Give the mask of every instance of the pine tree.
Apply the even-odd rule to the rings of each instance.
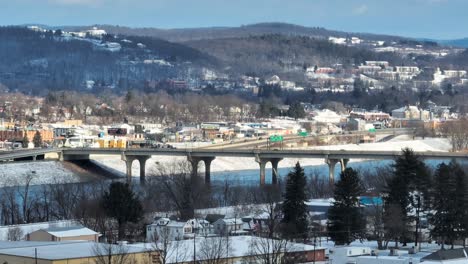
[[[282,218],[283,235],[287,238],[291,239],[296,238],[307,238],[308,227],[307,210],[305,202],[307,201],[306,190],[306,179],[303,168],[300,165],[298,161],[294,169],[294,170],[288,173],[287,177],[286,188],[283,205],[283,220]]]
[[[430,218],[433,227],[431,231],[432,236],[439,239],[443,248],[445,242],[448,242],[453,249],[455,240],[459,239],[463,240],[468,236],[466,231],[468,226],[467,221],[468,217],[467,208],[468,204],[467,195],[467,184],[465,172],[457,163],[452,161],[448,166],[444,162],[438,166],[435,175],[434,184],[432,195],[432,201],[433,205],[432,209],[434,213]]]
[[[362,214],[360,206],[359,197],[364,191],[361,181],[358,176],[357,172],[351,168],[348,168],[341,173],[340,180],[335,185],[334,197],[335,201],[329,210],[328,215],[329,222],[328,225],[329,235],[336,245],[340,245],[349,244],[355,240],[361,238],[365,227],[365,220]]]
[[[412,150],[407,148],[403,150],[402,154],[395,160],[393,176],[389,181],[387,185],[387,189],[386,206],[400,206],[404,224],[407,231],[412,221],[415,225],[414,240],[416,246],[418,243],[421,215],[428,209],[430,198],[429,192],[430,180],[430,175],[426,166]],[[412,211],[416,213],[413,216],[408,213]],[[404,243],[406,243],[406,237],[404,237]]]
[[[103,194],[102,201],[102,205],[105,212],[107,216],[114,218],[117,222],[118,226],[118,235],[119,239],[122,239],[124,235],[124,227],[126,223],[131,222],[135,223],[139,221],[143,216],[143,209],[140,201],[128,184],[126,184],[119,182],[113,182],[110,186],[108,191]]]
[[[454,225],[454,237],[456,240],[460,240],[464,241],[468,235],[468,187],[467,182],[466,175],[463,169],[458,163],[452,161],[449,165],[451,174],[450,178],[452,183],[451,188],[448,192],[452,198],[452,200],[449,204],[449,211],[453,217]],[[451,244],[453,249],[453,242],[452,244]]]
[[[34,147],[37,148],[41,147],[42,145],[42,137],[40,132],[38,131],[37,130],[33,138]]]
[[[431,216],[430,220],[433,227],[431,231],[431,236],[440,240],[443,249],[446,240],[453,242],[454,238],[453,230],[454,221],[450,208],[451,207],[450,203],[453,195],[450,191],[453,187],[451,183],[452,182],[451,177],[450,166],[443,163],[438,166],[434,176],[434,186],[432,194],[433,198],[432,204],[432,208],[435,213]]]
[[[24,148],[28,148],[29,143],[29,139],[28,139],[26,131],[25,130],[24,135],[22,139],[22,147]]]

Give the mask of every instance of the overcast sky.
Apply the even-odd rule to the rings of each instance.
[[[345,31],[379,33],[415,37],[446,39],[468,37],[468,0],[0,0],[0,25],[30,24],[65,25],[80,25],[107,24],[137,27],[177,28],[223,26],[236,26],[261,22],[285,22],[308,26],[316,26]]]

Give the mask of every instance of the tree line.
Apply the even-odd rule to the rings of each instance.
[[[385,188],[381,194],[384,202],[365,206],[359,202],[359,198],[365,191],[363,184],[357,172],[350,168],[346,169],[341,175],[340,181],[335,184],[334,197],[335,201],[329,211],[329,219],[328,234],[335,243],[340,245],[349,244],[355,240],[369,239],[376,240],[380,249],[386,248],[391,240],[395,243],[395,248],[400,243],[406,244],[413,241],[416,247],[422,241],[422,229],[430,231],[430,239],[436,241],[443,248],[446,243],[453,248],[455,243],[464,243],[468,233],[468,186],[467,176],[461,166],[454,161],[439,164],[433,174],[424,162],[409,149],[405,149],[392,166],[392,172],[386,180]]]

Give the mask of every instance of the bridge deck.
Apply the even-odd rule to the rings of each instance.
[[[59,153],[70,156],[79,155],[118,155],[141,156],[155,156],[159,155],[170,156],[212,157],[253,157],[276,158],[318,158],[341,159],[351,159],[355,158],[362,159],[392,159],[401,154],[401,151],[360,151],[338,150],[273,150],[251,149],[151,149],[147,148],[137,149],[130,148],[124,149],[84,148],[55,148],[51,149],[31,149],[0,152],[0,160],[8,160],[29,157],[51,153]],[[425,151],[414,153],[424,159],[461,159],[468,158],[468,153],[450,152],[438,152]]]

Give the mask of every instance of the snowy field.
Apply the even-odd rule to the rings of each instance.
[[[80,182],[80,177],[73,172],[64,167],[62,163],[57,161],[39,161],[35,162],[24,162],[6,163],[0,164],[0,187],[5,187],[25,185],[28,178],[31,178],[31,185],[33,185],[63,183],[71,183]]]
[[[389,141],[380,143],[353,144],[343,145],[317,146],[301,149],[318,149],[341,150],[374,150],[399,151],[407,147],[417,151],[449,151],[451,147],[448,139],[438,138],[430,138],[413,140],[406,136],[399,136]],[[259,166],[253,158],[241,158],[217,157],[211,164],[211,172],[224,172],[244,170],[257,170]],[[146,162],[146,166],[147,176],[154,175],[158,175],[159,168],[164,167],[170,167],[176,164],[188,160],[184,157],[154,156]],[[91,157],[96,164],[112,171],[124,177],[126,170],[125,162],[121,160],[121,156],[115,156],[93,155]],[[279,168],[290,168],[294,166],[296,162],[300,162],[302,166],[315,166],[324,164],[324,159],[292,159],[286,158],[279,163]],[[139,176],[139,161],[134,161],[132,168],[132,175]],[[199,167],[201,172],[204,172],[203,162],[200,162]],[[271,168],[271,164],[267,163],[267,168]],[[357,162],[362,160],[352,160],[352,162]]]

